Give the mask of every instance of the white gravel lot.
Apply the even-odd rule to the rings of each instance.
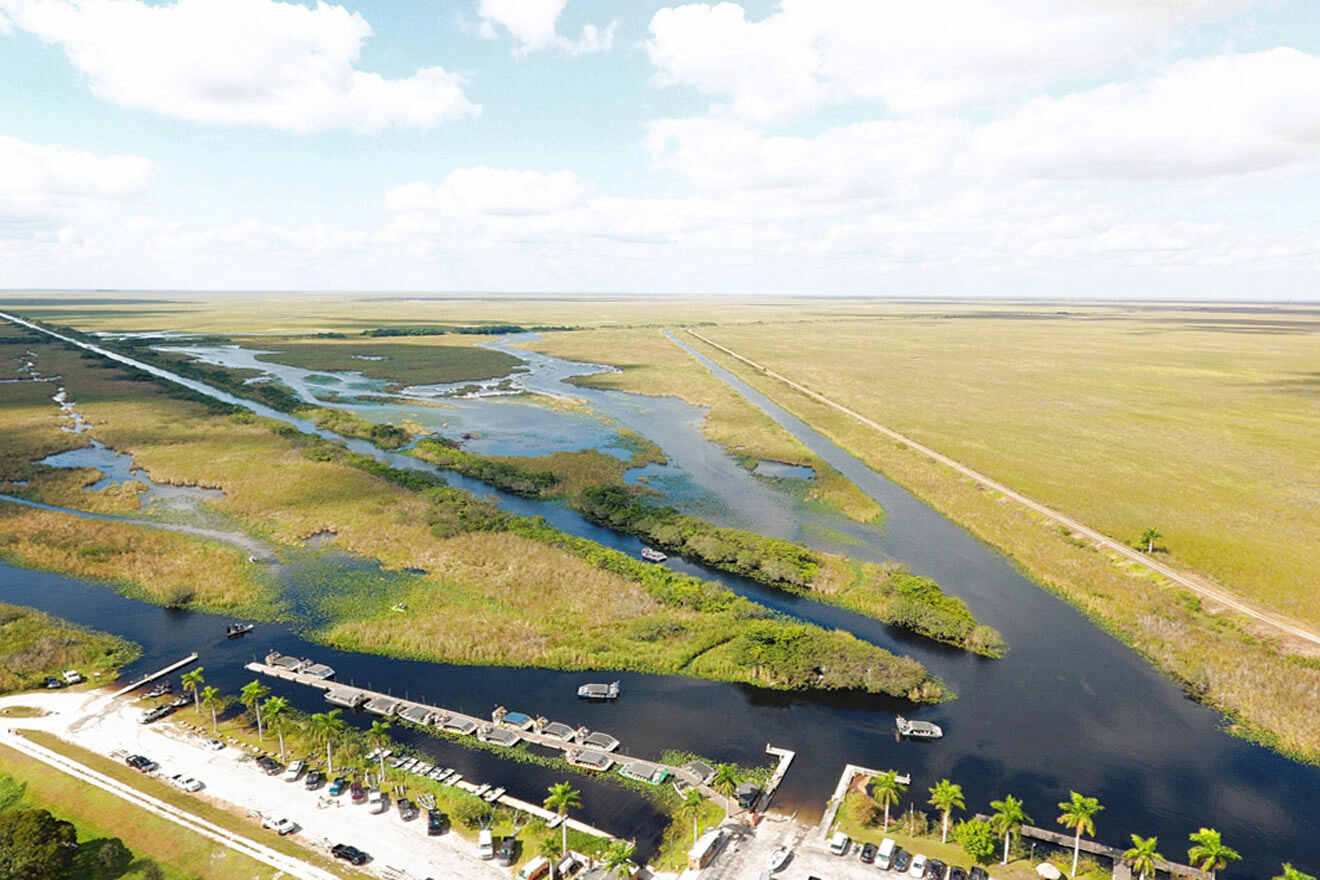
[[[301,783],[265,775],[246,753],[231,747],[214,752],[203,745],[204,737],[188,735],[167,719],[148,725],[138,724],[142,705],[130,696],[112,702],[104,692],[54,692],[20,694],[0,699],[0,705],[34,706],[51,714],[37,718],[0,718],[0,725],[12,729],[43,729],[102,755],[141,754],[161,764],[156,774],[165,778],[180,773],[200,779],[206,786],[193,797],[238,807],[253,814],[250,838],[259,841],[274,833],[262,830],[256,812],[292,819],[301,829],[289,838],[324,850],[334,843],[349,843],[374,857],[366,869],[379,874],[389,866],[418,878],[471,878],[475,880],[507,880],[511,872],[479,858],[474,845],[451,833],[428,838],[424,816],[405,824],[394,809],[382,815],[370,815],[365,807],[350,804],[347,797],[328,799],[325,786],[318,792],[307,792]],[[334,805],[317,807],[322,799]],[[184,708],[181,718],[192,714]]]

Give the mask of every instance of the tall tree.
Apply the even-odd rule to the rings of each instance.
[[[550,862],[551,868],[550,876],[551,880],[555,880],[557,875],[558,863],[564,852],[564,848],[560,841],[556,841],[551,835],[543,839],[539,849],[539,855],[543,856]]]
[[[377,720],[372,722],[368,735],[373,746],[378,752],[380,771],[381,784],[383,787],[385,779],[384,754],[386,744],[390,741],[388,734],[391,727],[390,722],[383,720]]]
[[[678,816],[690,816],[693,824],[693,841],[695,846],[698,836],[698,822],[706,799],[696,787],[688,788],[677,810]]]
[[[1024,812],[1022,802],[1010,794],[1002,800],[995,800],[990,802],[991,807],[994,811],[989,822],[994,830],[1003,837],[1003,855],[1002,864],[1007,865],[1011,838],[1019,834],[1022,826],[1033,820]]]
[[[941,780],[934,786],[929,789],[931,795],[928,802],[942,812],[942,842],[947,843],[950,816],[954,809],[965,809],[964,796],[960,785],[952,783],[947,778]]]
[[[731,798],[739,782],[738,768],[734,764],[722,763],[716,766],[711,782],[711,786],[727,799]]]
[[[1282,873],[1276,876],[1271,880],[1317,880],[1314,876],[1305,873],[1295,868],[1289,863],[1282,864]]]
[[[1143,838],[1136,834],[1131,834],[1132,848],[1125,851],[1123,857],[1130,867],[1140,875],[1141,880],[1146,880],[1148,874],[1153,874],[1156,869],[1156,863],[1164,860],[1163,855],[1156,851],[1158,839],[1154,836]]]
[[[202,690],[201,697],[201,704],[211,712],[213,721],[213,733],[218,734],[218,709],[223,707],[223,701],[218,688],[211,686],[207,686]]]
[[[604,866],[611,874],[617,878],[621,869],[628,873],[627,869],[631,868],[633,855],[635,847],[633,843],[627,841],[615,840],[608,846],[603,855]]]
[[[871,783],[871,794],[877,805],[883,808],[883,829],[887,831],[890,815],[890,808],[898,803],[902,796],[907,790],[907,785],[898,781],[898,772],[891,770],[878,775]]]
[[[279,738],[281,753],[281,762],[286,761],[284,735],[284,727],[289,708],[289,704],[286,698],[280,697],[270,697],[263,705],[263,710],[266,720],[275,728]]]
[[[1152,527],[1144,530],[1139,540],[1146,545],[1148,554],[1152,554],[1154,542],[1163,537],[1162,533],[1157,529]]]
[[[62,876],[71,865],[76,839],[76,831],[71,823],[57,819],[45,809],[14,810],[0,815],[0,876],[9,880],[46,880]]]
[[[1105,809],[1096,798],[1086,797],[1072,790],[1069,802],[1061,802],[1057,805],[1062,812],[1056,821],[1075,831],[1073,864],[1070,876],[1076,875],[1080,849],[1080,837],[1084,831],[1089,837],[1095,834],[1093,817],[1099,812]]]
[[[1195,866],[1208,873],[1213,877],[1217,871],[1226,867],[1229,862],[1241,860],[1241,856],[1237,851],[1223,844],[1220,832],[1214,829],[1203,827],[1196,832],[1189,834],[1189,840],[1195,845],[1188,849],[1188,860]]]
[[[254,680],[240,689],[240,700],[249,712],[254,712],[257,723],[259,736],[259,742],[264,742],[263,720],[261,710],[261,703],[270,693],[269,688],[265,686],[258,680]]]
[[[332,755],[334,742],[342,735],[347,726],[341,717],[342,710],[334,709],[327,712],[313,714],[308,720],[308,725],[307,729],[314,743],[325,745],[327,752],[327,774],[333,774]]]
[[[562,817],[566,817],[569,810],[573,808],[578,808],[582,806],[580,792],[572,787],[568,782],[553,784],[548,790],[548,794],[543,803],[544,807],[557,813]],[[562,852],[567,852],[566,832],[567,828],[566,822],[561,820],[560,824],[562,835],[561,848]]]
[[[186,673],[181,676],[181,686],[185,692],[191,691],[194,697],[195,703],[195,710],[199,715],[201,710],[200,695],[200,690],[205,681],[203,674],[204,667],[200,666]]]

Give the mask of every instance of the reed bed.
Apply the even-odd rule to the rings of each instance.
[[[139,647],[118,637],[85,628],[26,607],[0,602],[0,694],[41,687],[48,677],[57,676],[65,670],[75,669],[88,679],[114,675],[119,668],[135,659],[140,653]]]

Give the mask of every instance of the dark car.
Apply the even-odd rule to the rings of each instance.
[[[951,866],[948,871],[947,880],[968,880],[966,871],[960,867],[956,866]]]
[[[65,682],[55,677],[48,677],[45,679],[44,686],[48,689],[57,689],[65,687]]]
[[[981,866],[972,866],[969,871],[970,880],[989,880],[987,872]]]
[[[932,859],[928,861],[924,877],[924,880],[945,880],[945,874],[946,864],[936,859]]]
[[[878,847],[873,843],[867,842],[862,845],[859,851],[859,860],[865,863],[873,863],[875,859]]]
[[[132,768],[144,773],[149,773],[159,768],[159,764],[141,755],[133,755],[126,758],[126,763]]]
[[[344,844],[337,844],[331,848],[332,856],[347,861],[356,866],[364,865],[369,859],[368,854],[350,845]]]
[[[905,850],[901,848],[896,848],[893,853],[891,859],[891,867],[894,872],[902,874],[906,874],[910,866],[911,860],[911,855]]]
[[[367,794],[366,790],[362,784],[356,780],[351,783],[349,789],[350,799],[353,804],[360,804],[366,801]]]
[[[503,837],[496,850],[496,857],[501,865],[508,867],[513,865],[516,860],[517,846],[517,839],[512,836]]]
[[[316,769],[309,771],[304,779],[304,785],[307,790],[314,790],[320,788],[325,782],[325,773]]]
[[[263,756],[256,758],[256,764],[268,775],[276,775],[282,773],[285,769],[283,764],[276,760],[268,756]]]
[[[342,776],[334,779],[331,784],[328,792],[330,796],[339,796],[349,787],[349,780]]]
[[[397,802],[398,813],[403,821],[411,821],[417,818],[419,811],[417,807],[412,801],[407,798],[400,798]]]
[[[450,820],[447,814],[437,809],[432,808],[428,810],[427,819],[427,835],[434,836],[445,833],[449,828]]]

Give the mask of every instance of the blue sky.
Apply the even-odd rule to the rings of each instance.
[[[918,6],[869,0],[790,0],[736,4],[612,3],[589,0],[472,0],[460,3],[295,4],[264,0],[0,0],[0,288],[379,289],[1175,297],[1315,299],[1320,235],[1320,8],[1292,0],[1081,0],[1067,5],[1043,0],[932,0]]]

